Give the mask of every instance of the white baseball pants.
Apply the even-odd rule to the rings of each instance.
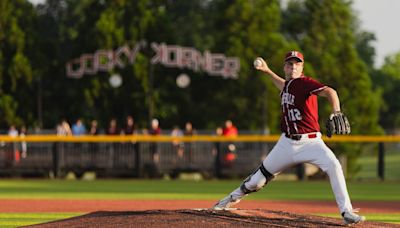
[[[303,137],[299,140],[293,140],[286,137],[282,134],[279,140],[272,150],[263,161],[263,164],[267,171],[272,174],[276,175],[288,168],[297,164],[304,163],[310,163],[316,165],[328,174],[331,186],[340,212],[351,211],[352,207],[347,188],[342,168],[339,162],[332,151],[328,148],[321,138],[321,133],[317,133],[317,138],[311,138]],[[254,190],[264,186],[266,179],[259,169],[252,175],[248,181],[244,183],[247,189]],[[241,198],[245,195],[239,187],[232,192],[231,194],[233,198]]]

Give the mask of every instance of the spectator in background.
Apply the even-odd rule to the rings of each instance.
[[[58,126],[57,124],[57,135],[62,136],[68,136],[72,135],[72,132],[69,124],[64,118]]]
[[[8,135],[12,137],[17,137],[18,135],[18,131],[13,123],[12,126],[11,124],[8,130]]]
[[[172,144],[174,148],[177,153],[178,157],[178,159],[182,159],[183,157],[183,146],[184,146],[182,141],[178,139],[176,139],[172,141]],[[174,137],[181,137],[183,136],[183,132],[182,131],[179,127],[180,126],[174,126],[173,131],[172,129],[171,136]]]
[[[72,134],[72,132],[69,123],[64,119],[63,118],[59,124],[58,124],[56,128],[56,132],[57,136],[71,136]],[[66,146],[68,143],[64,145],[64,142],[54,142],[52,152],[54,161],[55,160],[57,160],[59,156],[65,152]],[[59,172],[58,168],[54,170],[56,177]]]
[[[86,129],[81,119],[79,117],[74,125],[73,123],[72,130],[72,134],[75,136],[85,135],[86,133]]]
[[[221,127],[217,127],[216,130],[216,132],[215,132],[217,136],[222,136],[223,134],[223,128]]]
[[[92,163],[93,162],[95,162],[97,157],[96,154],[99,150],[99,143],[97,142],[92,142],[90,143],[89,144],[89,149]],[[98,125],[98,121],[96,120],[92,120],[91,123],[89,130],[89,135],[94,136],[98,135],[99,133]]]
[[[11,163],[15,163],[13,164],[19,163],[20,159],[20,153],[18,149],[18,147],[16,143],[11,143],[12,151],[7,157],[10,159]],[[15,126],[14,124],[11,124],[8,130],[8,135],[11,137],[17,137],[18,135],[18,131]]]
[[[120,144],[115,142],[109,144],[107,144],[108,150],[110,157],[109,162],[111,163],[109,167],[113,167],[117,156],[115,156],[115,153],[119,153],[116,151],[119,151],[120,147]],[[112,118],[109,123],[106,132],[107,135],[120,135],[121,133],[120,129],[118,128],[117,119],[113,118]]]
[[[149,131],[149,134],[152,135],[159,135],[161,134],[161,130],[158,119],[152,119],[151,123],[151,127]]]
[[[81,119],[79,117],[74,124],[72,126],[72,135],[75,136],[81,136],[86,134],[86,128],[83,123]],[[75,150],[79,150],[81,152],[85,151],[83,149],[84,144],[78,142],[73,144]]]
[[[232,167],[233,164],[236,159],[236,147],[234,143],[233,142],[229,142],[225,148],[223,161],[224,167]],[[236,137],[238,134],[238,129],[233,124],[231,120],[226,120],[225,124],[225,128],[223,130],[223,135],[227,137]]]
[[[109,135],[120,135],[121,132],[120,131],[117,124],[117,120],[114,118],[112,118],[109,123],[109,125],[106,131],[106,134]],[[112,167],[114,165],[114,161],[116,158],[115,154],[119,149],[119,143],[114,142],[110,144],[106,144],[108,145],[108,150],[110,157],[109,162],[113,163],[109,165]]]
[[[21,144],[21,148],[20,153],[21,151],[21,156],[22,158],[26,158],[27,156],[27,143],[24,141],[22,141]],[[20,138],[25,138],[25,137],[27,134],[27,130],[25,126],[23,125],[20,129],[20,130],[19,134]]]
[[[159,163],[160,157],[158,149],[158,143],[155,142],[150,144],[150,150],[153,160],[154,163],[157,164]],[[151,123],[151,127],[149,130],[149,134],[152,135],[156,136],[161,134],[161,129],[159,125],[159,121],[156,119],[152,119]]]
[[[128,135],[135,135],[136,133],[136,128],[134,118],[130,115],[126,117],[126,121],[124,129],[121,132],[121,134]],[[135,160],[140,159],[139,157],[140,155],[138,154],[139,148],[139,144],[135,140],[131,140],[131,141],[125,144],[124,145],[124,150],[128,152],[129,153],[134,152],[135,156]]]
[[[222,177],[222,151],[221,153],[222,148],[221,144],[223,144],[219,141],[216,141],[214,145],[214,147],[212,153],[215,158],[215,162],[214,173],[218,178]],[[223,135],[223,128],[221,127],[217,127],[215,133],[216,136],[218,137]]]
[[[226,136],[237,136],[238,134],[238,129],[233,124],[231,120],[226,120],[225,124],[225,128],[223,130],[223,135]]]
[[[127,116],[126,119],[126,124],[123,130],[122,131],[123,134],[128,135],[132,135],[136,133],[135,124],[134,118],[131,116]]]
[[[120,134],[120,132],[117,125],[117,120],[114,118],[112,118],[109,123],[109,125],[106,131],[106,134],[109,135],[116,135]]]
[[[99,133],[98,124],[97,120],[92,120],[91,123],[89,131],[89,135],[98,135]]]
[[[191,160],[192,162],[193,148],[194,144],[190,142],[186,142],[184,146],[185,150],[185,154],[187,155],[187,158],[190,164]],[[185,127],[184,135],[187,136],[192,136],[198,133],[195,131],[197,130],[193,129],[193,126],[191,122],[186,122]]]
[[[195,129],[194,130],[191,122],[186,122],[185,126],[185,130],[184,134],[185,136],[189,136],[196,135],[197,133]]]

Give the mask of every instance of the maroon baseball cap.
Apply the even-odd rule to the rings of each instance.
[[[285,57],[285,62],[289,60],[290,59],[295,58],[301,62],[304,62],[304,57],[302,53],[297,51],[291,51],[287,53]]]

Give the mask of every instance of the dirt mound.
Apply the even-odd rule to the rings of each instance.
[[[176,228],[181,227],[205,227],[209,228],[214,227],[339,227],[343,225],[341,219],[323,217],[297,214],[279,211],[275,211],[259,209],[253,210],[243,210],[243,209],[224,211],[215,211],[207,209],[185,209],[183,210],[156,210],[115,212],[117,211],[99,211],[68,219],[30,226],[31,227],[130,227],[172,227]],[[396,225],[383,223],[371,222],[365,222],[355,226],[366,227],[396,227]]]

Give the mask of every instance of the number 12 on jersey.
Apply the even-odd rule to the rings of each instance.
[[[298,109],[294,108],[295,109],[289,109],[288,111],[288,115],[289,121],[294,121],[301,120],[302,118],[300,111]]]

